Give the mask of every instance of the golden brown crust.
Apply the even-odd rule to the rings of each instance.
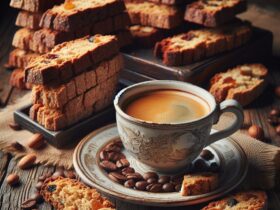
[[[64,0],[27,0],[11,0],[10,5],[11,7],[27,11],[32,12],[41,12],[46,10],[52,7],[57,4],[61,4]]]
[[[20,68],[24,69],[28,64],[31,60],[39,56],[39,54],[28,51],[23,50],[19,49],[15,49],[10,52],[8,61],[8,65],[15,68]]]
[[[39,26],[40,20],[42,16],[42,13],[35,13],[24,11],[20,11],[18,14],[16,21],[16,26],[22,27],[30,29],[36,30],[40,28]]]
[[[221,200],[209,203],[206,207],[205,207],[201,210],[242,210],[246,209],[253,210],[266,210],[267,208],[267,196],[265,192],[261,191],[249,191],[247,192],[240,192],[233,195],[227,197]]]
[[[203,172],[205,173],[193,174],[189,175],[185,175],[184,178],[181,189],[181,195],[185,196],[198,195],[208,193],[216,189],[218,185],[218,175],[213,173],[207,172]]]
[[[31,89],[31,85],[26,83],[25,84],[24,77],[24,70],[20,68],[16,69],[14,69],[10,77],[9,84],[14,87],[21,89]]]
[[[57,177],[59,178],[49,178],[45,180],[40,192],[44,199],[48,202],[58,210],[71,209],[79,209],[81,208],[85,210],[97,210],[101,209],[114,210],[113,205],[110,201],[103,197],[94,189],[88,187],[76,180],[71,179],[67,178]]]
[[[26,51],[30,51],[32,47],[33,43],[33,37],[34,31],[26,28],[22,28],[18,30],[17,30],[15,34],[14,35],[13,39],[12,44],[15,48],[18,48]]]
[[[265,87],[268,71],[264,65],[260,64],[244,64],[228,70],[227,72],[218,73],[211,79],[210,84],[210,93],[214,95],[215,99],[219,102],[228,99],[234,99],[238,101],[242,106],[246,106],[258,97],[263,91]]]

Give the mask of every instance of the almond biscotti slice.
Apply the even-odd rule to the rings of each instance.
[[[225,72],[219,73],[214,76],[211,80],[210,85],[210,93],[214,95],[216,101],[220,102],[227,99],[233,99],[238,100],[240,104],[244,106],[249,104],[259,96],[263,91],[265,87],[266,82],[266,78],[268,74],[267,68],[261,64],[245,64],[236,67]]]
[[[42,85],[59,84],[64,83],[68,81],[76,75],[80,74],[85,71],[89,68],[97,64],[102,61],[107,59],[117,54],[119,50],[118,42],[115,36],[107,35],[108,36],[96,35],[94,36],[87,36],[83,38],[74,40],[60,44],[55,47],[48,53],[34,59],[33,59],[25,69],[25,78],[27,82],[34,84],[44,84]]]
[[[31,50],[33,43],[33,39],[34,31],[30,29],[24,28],[20,28],[22,29],[17,30],[15,34],[14,35],[13,39],[12,44],[15,48],[18,48],[27,51]]]
[[[58,210],[78,209],[85,210],[115,210],[112,203],[107,199],[103,197],[94,189],[86,186],[79,181],[67,178],[57,177],[59,178],[49,178],[45,180],[40,192],[44,199],[48,202],[54,207]]]
[[[78,30],[83,27],[88,25],[92,25],[93,23],[106,18],[107,17],[113,16],[122,12],[126,9],[123,2],[118,0],[86,0],[88,1],[80,0],[72,0],[70,8],[67,2],[58,6],[53,7],[53,8],[46,11],[43,16],[40,23],[41,27],[52,29],[60,31],[74,31]]]
[[[24,69],[28,64],[31,60],[36,58],[41,55],[28,51],[23,50],[19,49],[14,49],[14,50],[10,52],[8,61],[8,65],[13,68],[22,68]]]
[[[126,3],[127,13],[128,11],[132,24],[137,24],[146,26],[150,26],[165,29],[169,29],[174,28],[180,25],[183,21],[182,13],[181,13],[180,9],[177,8],[172,6],[164,5],[159,5],[154,3],[148,2],[136,3],[138,2],[128,2],[130,3]]]
[[[211,202],[201,210],[242,210],[246,209],[251,210],[266,210],[267,208],[267,196],[265,192],[261,191],[248,191],[244,192],[239,192],[217,201]]]
[[[32,12],[41,12],[46,10],[54,6],[54,5],[63,3],[64,0],[11,0],[10,5],[11,7],[27,11]]]
[[[198,0],[200,1],[195,1],[194,3],[187,5],[185,13],[185,20],[189,21],[194,23],[201,24],[208,27],[216,27],[225,23],[233,19],[234,19],[235,15],[242,12],[246,10],[247,6],[247,1],[245,0]]]
[[[206,57],[222,52],[236,48],[246,43],[250,39],[251,35],[251,26],[246,22],[242,22],[238,21],[233,23],[229,25],[218,28],[212,29],[205,29],[193,30],[188,32],[164,39],[161,41],[156,43],[154,50],[154,54],[158,57],[163,58],[163,63],[170,66],[178,66],[192,63]]]
[[[49,87],[41,85],[34,85],[32,89],[32,104],[42,104],[46,107],[56,109],[62,108],[71,100],[79,95],[83,94],[90,89],[94,87],[98,84],[105,82],[106,80],[114,75],[119,73],[123,66],[123,60],[120,54],[111,59],[103,62],[99,64],[96,68],[94,68],[75,77],[70,81],[68,83],[60,85],[57,87]]]
[[[199,195],[203,194],[208,193],[214,190],[218,187],[218,175],[214,173],[206,172],[203,173],[186,175],[185,174],[181,189],[181,195],[186,196]]]
[[[40,28],[39,24],[42,16],[42,13],[36,13],[24,11],[20,11],[18,14],[16,21],[16,26],[22,27],[30,29],[36,30]]]

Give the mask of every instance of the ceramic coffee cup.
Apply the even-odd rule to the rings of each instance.
[[[213,96],[207,91],[197,86],[185,82],[164,80],[155,80],[153,81],[143,82],[128,87],[119,92],[115,97],[114,104],[116,111],[116,118],[119,135],[124,145],[125,149],[129,151],[134,158],[139,161],[151,170],[166,172],[173,172],[185,167],[197,157],[204,147],[218,140],[229,136],[239,129],[243,122],[244,117],[242,108],[236,100],[226,100],[219,104],[217,104]],[[164,89],[184,91],[196,95],[205,101],[208,105],[210,109],[209,113],[203,117],[193,121],[182,123],[176,123],[164,124],[149,122],[134,118],[125,113],[123,109],[126,103],[142,93],[149,91],[162,90]],[[227,112],[234,113],[235,118],[231,124],[226,129],[210,134],[212,126],[217,123],[221,114]]]

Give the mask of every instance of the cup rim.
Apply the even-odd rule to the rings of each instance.
[[[149,126],[157,126],[155,127],[162,126],[166,127],[170,126],[175,127],[180,127],[188,125],[195,125],[200,124],[206,121],[214,114],[217,109],[217,104],[215,98],[206,90],[200,87],[187,82],[171,80],[150,80],[152,81],[139,82],[141,83],[134,84],[127,87],[118,92],[114,100],[114,106],[116,110],[117,114],[128,120],[133,123]],[[208,105],[210,110],[206,115],[200,118],[193,120],[185,122],[173,123],[159,123],[142,120],[131,116],[125,113],[122,108],[121,108],[119,103],[122,96],[127,92],[140,87],[142,86],[157,85],[165,85],[167,84],[171,85],[170,84],[174,85],[174,90],[178,90],[185,91],[183,90],[175,87],[176,84],[180,85],[187,86],[190,88],[195,89],[202,92],[209,98],[210,102],[206,100],[206,96],[199,96],[191,91],[187,91],[190,93],[200,98],[205,101]],[[186,89],[185,92],[187,92]]]

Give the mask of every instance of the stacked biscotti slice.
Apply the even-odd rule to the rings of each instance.
[[[158,57],[163,59],[163,63],[170,66],[177,66],[189,64],[207,57],[223,52],[233,49],[245,44],[250,39],[251,35],[251,25],[247,22],[238,21],[221,27],[213,28],[205,28],[196,30],[192,30],[175,36],[164,39],[161,41],[156,43],[154,51],[154,54]]]
[[[54,47],[51,51],[32,60],[25,69],[25,80],[29,83],[33,84],[32,93],[32,99],[33,105],[30,111],[30,117],[46,128],[53,131],[61,130],[71,125],[108,106],[112,101],[116,88],[118,80],[118,76],[123,64],[122,59],[119,53],[119,46],[116,36],[110,35],[103,36],[101,35],[88,36],[60,44]]]

